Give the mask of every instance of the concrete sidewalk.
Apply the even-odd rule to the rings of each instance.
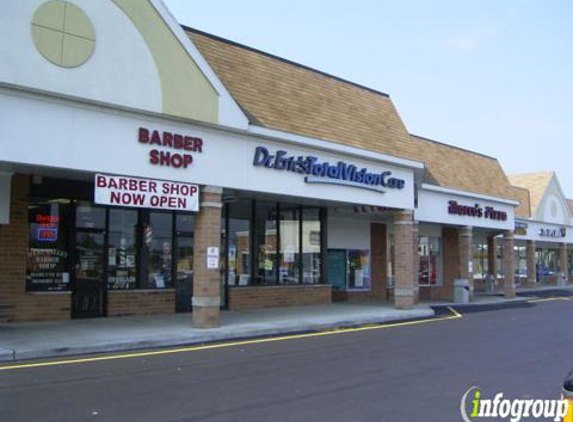
[[[411,310],[403,311],[394,309],[393,304],[370,303],[366,304],[335,303],[327,305],[271,309],[251,311],[222,311],[221,327],[214,329],[195,329],[191,327],[191,314],[179,314],[164,316],[120,317],[77,320],[58,322],[36,322],[0,324],[0,361],[7,361],[132,350],[160,347],[177,346],[309,331],[313,331],[366,324],[430,317],[434,315],[434,311],[427,305],[419,305]]]

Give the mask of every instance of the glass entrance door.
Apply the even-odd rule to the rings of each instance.
[[[190,236],[181,236],[177,236],[176,247],[177,264],[176,269],[176,312],[190,312],[192,308],[193,280],[193,255],[194,239]]]
[[[174,244],[174,257],[176,261],[174,272],[176,295],[176,312],[190,312],[192,309],[193,283],[193,264],[194,242],[194,229],[195,219],[193,214],[176,214],[175,219]]]
[[[105,236],[103,231],[86,231],[78,230],[76,234],[76,249],[75,272],[72,299],[72,318],[86,318],[104,316],[104,311],[103,307],[104,289],[104,240]]]

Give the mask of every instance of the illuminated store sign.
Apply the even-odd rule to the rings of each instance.
[[[456,201],[453,200],[448,202],[448,213],[451,215],[467,216],[469,217],[482,218],[499,221],[507,221],[507,212],[497,210],[490,206],[483,207],[478,204],[472,205],[474,206],[461,205]]]
[[[149,153],[149,162],[153,165],[157,165],[178,168],[188,168],[193,162],[193,156],[191,153],[203,153],[203,139],[196,137],[186,136],[179,134],[165,131],[161,132],[155,130],[151,131],[146,128],[140,128],[138,137],[139,143],[151,146],[157,146],[157,148],[151,149]]]
[[[98,174],[95,177],[95,185],[94,200],[96,204],[118,206],[186,211],[199,211],[199,187],[193,184],[120,176],[114,176]]]
[[[37,214],[35,219],[38,226],[37,233],[37,238],[36,238],[38,242],[56,242],[58,239],[58,226],[60,221],[59,216],[45,215],[41,214]]]
[[[306,183],[316,183],[348,186],[372,190],[383,193],[387,189],[395,189],[400,190],[405,187],[405,180],[393,177],[391,171],[377,172],[371,172],[366,168],[360,169],[355,165],[340,161],[334,164],[327,162],[320,162],[319,158],[314,156],[289,156],[286,151],[279,150],[273,156],[266,147],[258,146],[255,151],[253,162],[254,166],[286,171],[304,175]]]

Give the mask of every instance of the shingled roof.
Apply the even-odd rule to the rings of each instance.
[[[509,175],[508,177],[512,185],[528,190],[530,199],[530,214],[533,214],[539,205],[549,184],[555,175],[555,172],[540,172],[536,173],[532,173],[513,175]]]
[[[516,217],[525,218],[531,218],[532,214],[530,203],[530,195],[528,190],[526,189],[515,186],[511,186],[512,198],[516,199],[520,204],[515,210]]]
[[[497,159],[475,152],[455,147],[415,135],[411,136],[421,146],[416,149],[416,154],[408,158],[425,162],[426,166],[425,182],[445,187],[455,188],[460,190],[486,194],[503,198],[517,199],[501,166]]]
[[[409,134],[394,105],[388,95],[255,49],[190,28],[184,27],[188,35],[250,119],[252,124],[374,151],[390,155],[424,162],[427,168],[426,183],[505,198],[516,198],[498,161],[492,158]]]

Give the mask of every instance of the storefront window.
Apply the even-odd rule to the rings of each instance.
[[[228,286],[267,285],[284,284],[321,283],[321,256],[323,235],[320,208],[305,207],[293,204],[245,200],[239,200],[227,203],[224,209],[223,234],[223,244],[226,249],[226,275]],[[251,250],[255,251],[255,257],[251,256]]]
[[[527,279],[527,263],[526,246],[514,246],[515,254],[515,265],[516,271],[515,275],[518,282],[521,279]]]
[[[302,243],[303,283],[311,284],[320,282],[321,264],[321,233],[320,210],[317,208],[304,208],[302,212]]]
[[[370,290],[370,257],[369,250],[348,250],[348,289],[366,290]]]
[[[496,250],[497,270],[497,278],[503,278],[504,276],[504,266],[503,251],[503,247],[500,245],[496,245]]]
[[[342,290],[369,290],[371,286],[370,281],[370,257],[369,250],[357,249],[332,249],[328,251],[328,279],[333,289]]]
[[[238,201],[227,205],[227,223],[228,228],[227,243],[228,265],[228,282],[229,286],[243,286],[251,284],[250,267],[250,241],[251,225],[252,205],[252,201]]]
[[[70,202],[66,200],[52,200],[46,201],[30,202],[28,214],[29,222],[29,248],[28,253],[26,291],[59,291],[68,289],[70,280],[69,263],[68,228],[69,220]]]
[[[435,285],[439,284],[440,277],[441,257],[440,238],[434,237],[427,237],[423,236],[419,237],[418,250],[420,257],[420,264],[418,276],[420,285]]]
[[[106,215],[106,208],[104,207],[94,206],[91,202],[77,201],[75,207],[76,219],[76,228],[87,229],[105,229]]]
[[[489,272],[488,247],[487,243],[485,244],[474,244],[474,264],[473,273],[474,279],[485,279]]]
[[[536,254],[537,261],[536,268],[536,274],[538,282],[543,282],[544,279],[551,278],[556,276],[557,268],[557,257],[558,255],[556,249],[537,249]]]
[[[296,284],[300,282],[299,277],[299,271],[301,267],[300,262],[300,217],[299,206],[294,205],[280,204],[280,229],[279,233],[280,239],[280,243],[279,268],[280,268],[279,279],[279,284]]]
[[[256,207],[254,228],[256,259],[255,269],[256,273],[256,284],[276,284],[277,280],[277,265],[276,261],[277,247],[277,204],[271,203],[257,202]]]
[[[172,287],[172,246],[173,224],[173,215],[170,213],[151,212],[149,216],[149,223],[145,226],[144,241],[149,250],[148,263],[148,287],[160,289]]]
[[[137,247],[136,247],[138,223],[138,212],[135,210],[121,209],[110,209],[109,216],[108,261],[108,289],[131,289],[136,287],[137,271]]]

